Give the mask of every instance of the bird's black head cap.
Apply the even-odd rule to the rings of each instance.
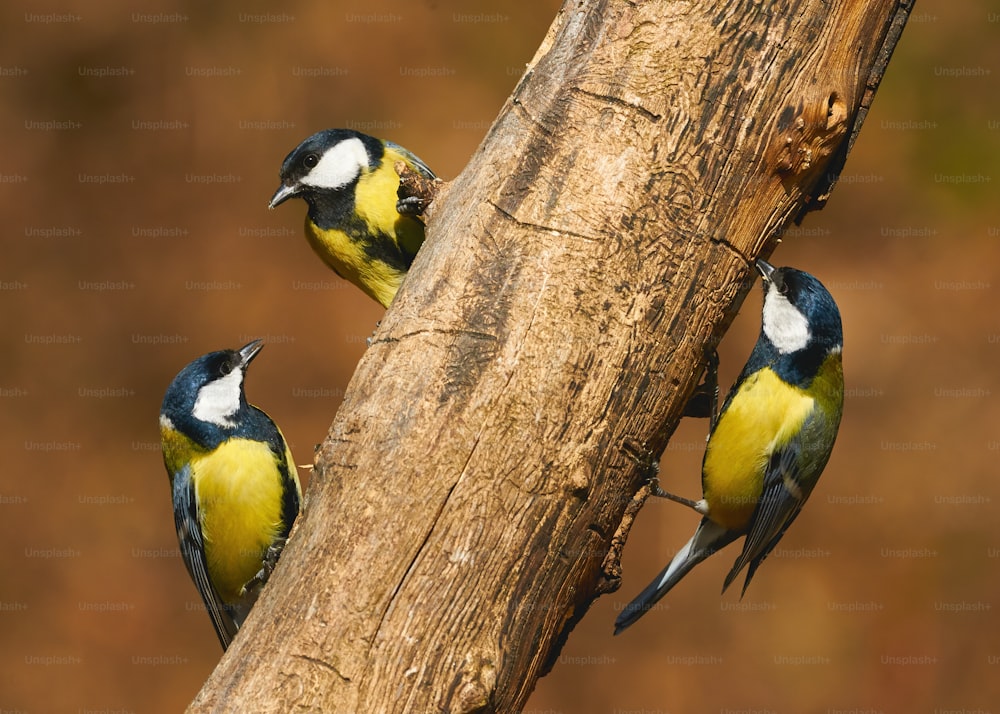
[[[263,346],[262,340],[256,340],[238,350],[224,350],[205,354],[185,366],[177,375],[167,389],[161,408],[161,417],[168,419],[176,428],[204,445],[216,442],[221,437],[236,430],[240,422],[240,414],[249,410],[244,391],[243,382],[246,368]]]
[[[822,283],[809,273],[789,267],[775,268],[765,261],[759,259],[757,266],[763,277],[764,300],[761,334],[751,360],[756,368],[764,364],[782,366],[783,377],[794,383],[808,382],[829,353],[839,351],[842,347],[843,338],[840,312],[832,296]]]
[[[357,131],[348,129],[328,129],[316,133],[306,139],[287,155],[282,164],[280,171],[281,186],[272,198],[269,205],[272,209],[289,198],[300,196],[309,201],[324,192],[345,190],[357,181],[364,167],[372,168],[378,165],[384,153],[384,145],[380,140]]]

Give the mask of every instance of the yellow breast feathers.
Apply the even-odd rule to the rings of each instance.
[[[324,230],[317,227],[307,216],[305,223],[305,234],[312,248],[337,275],[358,286],[368,295],[387,308],[395,295],[406,272],[395,269],[384,261],[377,259],[365,251],[365,244],[353,239],[341,230],[335,228]]]
[[[223,601],[232,603],[240,597],[242,588],[260,570],[265,551],[280,534],[283,480],[272,453],[266,443],[242,439],[230,439],[212,452],[191,460],[208,570],[215,587]],[[211,508],[213,502],[227,504],[220,508]]]
[[[798,433],[804,421],[814,408],[815,402],[805,391],[782,380],[768,367],[746,379],[720,418],[708,444],[703,465],[703,490],[709,509],[709,518],[725,528],[738,530],[746,527],[762,493],[764,473],[771,455]]]

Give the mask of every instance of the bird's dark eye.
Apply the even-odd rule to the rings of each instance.
[[[240,363],[240,358],[238,354],[234,352],[230,355],[228,355],[225,359],[221,360],[218,366],[218,377],[224,377],[233,371]]]
[[[770,275],[770,280],[780,295],[787,295],[788,291],[788,286],[783,269],[777,269]]]
[[[306,168],[311,169],[317,165],[319,161],[319,157],[315,154],[310,153],[306,155],[303,159],[303,164]]]

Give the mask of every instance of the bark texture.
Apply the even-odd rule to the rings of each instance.
[[[722,336],[750,284],[752,259],[771,253],[780,230],[828,192],[910,7],[893,1],[751,3],[627,1],[566,2],[533,61],[470,164],[434,204],[427,243],[362,360],[318,456],[306,507],[276,572],[248,621],[190,711],[517,712],[595,596],[618,587],[618,553],[645,493],[643,473],[621,447],[631,440],[662,450],[703,370],[705,350]]]

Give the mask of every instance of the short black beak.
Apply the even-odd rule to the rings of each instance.
[[[247,344],[238,351],[241,358],[241,364],[244,370],[247,366],[261,350],[265,344],[262,339],[257,339]]]
[[[268,205],[268,209],[273,209],[288,199],[296,196],[299,192],[298,186],[294,185],[291,186],[282,184],[272,197]]]
[[[758,259],[756,262],[756,266],[764,281],[768,282],[772,282],[772,275],[775,270],[774,266],[762,259]]]

